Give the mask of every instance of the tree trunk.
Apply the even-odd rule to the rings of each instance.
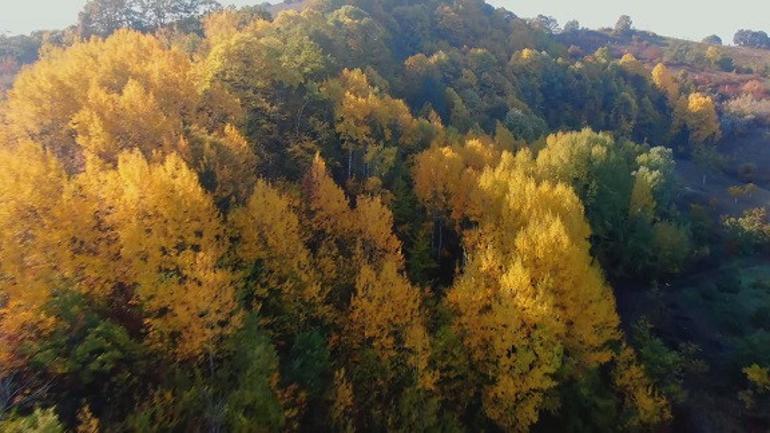
[[[351,147],[349,150],[348,164],[347,177],[349,179],[351,178],[352,168],[352,157],[353,151]]]

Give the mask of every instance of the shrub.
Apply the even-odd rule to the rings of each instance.
[[[64,429],[59,421],[57,416],[53,408],[43,410],[39,409],[35,409],[33,413],[24,417],[13,415],[7,420],[0,422],[0,431],[7,433],[64,433]]]
[[[770,123],[770,100],[760,99],[755,99],[752,95],[745,94],[731,100],[725,104],[724,109],[728,113],[747,120],[756,120],[763,123]]]
[[[767,214],[765,208],[754,208],[746,211],[739,217],[724,217],[723,222],[727,238],[728,246],[736,250],[736,252],[743,254],[750,254],[767,247],[770,242],[770,226],[767,222]]]

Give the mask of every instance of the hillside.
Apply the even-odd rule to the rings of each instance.
[[[567,46],[577,47],[582,53],[590,54],[603,47],[609,47],[617,58],[629,52],[651,69],[658,63],[664,63],[677,73],[686,72],[688,77],[699,88],[705,89],[724,100],[742,93],[745,85],[753,81],[765,82],[770,76],[770,50],[729,45],[715,45],[672,38],[645,31],[633,31],[625,35],[615,35],[610,29],[602,30],[581,29],[560,33],[556,38]]]
[[[565,432],[752,432],[770,429],[770,225],[765,207],[770,199],[770,100],[766,83],[770,60],[764,51],[680,41],[628,28],[623,32],[579,29],[556,33],[546,18],[528,20],[479,0],[317,0],[221,10],[214,2],[89,0],[72,28],[2,40],[6,89],[0,102],[0,432],[331,432]]]
[[[581,30],[559,33],[558,40],[571,47],[570,53],[592,53],[607,46],[616,59],[630,53],[650,70],[662,62],[687,86],[712,95],[719,103],[724,135],[715,147],[718,162],[705,165],[683,154],[677,161],[678,201],[681,208],[697,205],[718,220],[743,215],[752,209],[765,208],[770,201],[770,137],[765,106],[768,96],[768,72],[770,68],[770,50],[718,45],[681,40],[638,30],[619,37],[610,30]],[[672,346],[696,343],[709,370],[685,385],[689,398],[682,406],[676,431],[717,432],[761,431],[754,418],[741,415],[740,405],[734,397],[740,393],[732,386],[737,366],[756,356],[753,347],[766,339],[767,328],[762,319],[770,264],[766,256],[750,259],[706,260],[682,276],[664,279],[651,290],[643,290],[633,281],[619,281],[616,285],[620,312],[628,332],[633,333],[638,320],[650,320],[658,329],[659,335]],[[752,188],[749,193],[736,193],[747,184]],[[710,380],[715,377],[727,378],[723,380]],[[759,222],[766,220],[763,213]]]

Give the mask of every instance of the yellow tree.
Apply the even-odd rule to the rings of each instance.
[[[709,46],[706,51],[706,58],[714,66],[717,62],[722,56],[721,50],[718,47],[714,46]]]
[[[108,89],[100,87],[92,87],[85,90],[88,94],[85,106],[71,118],[70,123],[74,130],[77,143],[86,157],[97,157],[112,164],[116,164],[118,155],[123,150],[138,148],[148,157],[154,153],[167,154],[173,150],[182,133],[182,120],[178,113],[166,112],[152,93],[148,92],[140,82],[130,78],[119,93],[113,93]]]
[[[634,351],[624,343],[621,348],[615,362],[612,373],[613,384],[622,396],[622,402],[625,410],[631,414],[624,427],[629,430],[650,429],[660,425],[671,419],[671,411],[668,401],[655,390],[643,367],[636,358]]]
[[[415,194],[435,214],[449,213],[454,209],[464,209],[464,206],[457,204],[468,194],[461,194],[460,189],[465,168],[465,164],[460,154],[452,146],[433,146],[415,156],[413,173]]]
[[[183,359],[199,356],[220,336],[238,324],[232,274],[219,265],[227,249],[227,234],[211,199],[200,186],[198,178],[178,156],[170,155],[163,163],[151,164],[137,151],[120,155],[115,170],[94,161],[81,175],[68,179],[55,159],[36,145],[26,143],[0,154],[5,178],[0,193],[3,197],[0,226],[1,246],[0,290],[7,299],[1,314],[4,339],[16,340],[47,320],[42,307],[56,288],[69,288],[94,297],[98,301],[116,298],[126,302],[136,300],[141,305],[152,343]]]
[[[233,246],[235,254],[240,261],[243,274],[239,277],[246,279],[251,268],[258,263],[265,269],[258,277],[254,294],[257,302],[262,302],[274,290],[278,290],[281,301],[290,312],[293,320],[301,320],[306,313],[319,312],[325,299],[325,295],[317,280],[310,253],[305,245],[306,234],[296,213],[291,199],[263,180],[259,180],[254,187],[254,191],[244,206],[233,211],[229,218],[237,240]]]
[[[639,217],[647,221],[652,221],[655,215],[656,205],[655,199],[653,193],[653,188],[649,181],[646,177],[638,175],[634,177],[634,183],[630,198],[629,211],[629,216],[634,216]]]
[[[687,102],[687,111],[685,115],[685,122],[690,132],[690,139],[697,144],[701,144],[718,140],[721,134],[719,120],[713,100],[710,96],[697,92],[689,95]]]
[[[91,411],[90,406],[84,403],[78,411],[77,416],[77,420],[78,424],[76,429],[76,433],[99,433],[100,431],[99,419],[95,417]]]
[[[60,246],[66,242],[66,215],[61,205],[66,179],[63,169],[56,159],[33,142],[24,141],[17,146],[12,147],[0,142],[0,298],[4,300],[0,305],[0,366],[0,374],[7,368],[13,367],[17,361],[12,358],[16,346],[35,335],[49,321],[41,309],[53,289],[60,282],[57,275],[63,259]]]
[[[320,230],[332,233],[343,233],[351,230],[351,221],[345,217],[349,211],[349,203],[344,193],[329,175],[327,170],[325,161],[317,153],[310,168],[303,181],[303,194],[306,201],[306,207],[315,230]]]
[[[181,133],[182,117],[195,112],[198,94],[191,73],[191,62],[183,52],[167,49],[153,36],[122,30],[105,40],[95,39],[77,43],[66,49],[53,48],[46,50],[40,61],[20,74],[9,94],[6,116],[13,136],[31,138],[60,157],[64,166],[70,171],[83,169],[83,151],[90,152],[114,161],[116,150],[137,146],[146,152],[151,145],[175,145],[172,137]]]
[[[204,57],[196,66],[196,74],[203,89],[212,90],[220,86],[238,95],[242,103],[251,108],[265,108],[265,95],[272,91],[271,87],[285,86],[294,88],[306,82],[309,77],[325,68],[327,60],[315,42],[301,32],[286,30],[292,25],[299,27],[305,16],[294,13],[283,14],[271,22],[263,19],[256,19],[236,11],[223,11],[207,17],[204,24],[206,35]]]
[[[401,265],[403,261],[400,242],[393,232],[393,217],[389,209],[384,205],[379,197],[363,196],[356,197],[357,204],[355,208],[351,207],[343,191],[327,173],[325,162],[317,155],[304,181],[303,185],[306,211],[307,216],[311,222],[316,237],[330,242],[322,242],[321,249],[329,248],[333,250],[342,247],[355,255],[358,260],[367,260],[375,263],[386,258],[392,258]]]
[[[671,103],[672,103],[678,100],[680,95],[680,88],[675,78],[664,64],[659,63],[652,69],[652,79],[654,84],[665,93]]]
[[[494,168],[486,168],[478,178],[473,196],[475,213],[468,215],[478,226],[464,233],[464,242],[470,258],[463,273],[448,294],[448,301],[457,313],[457,325],[478,365],[493,382],[484,388],[484,407],[488,416],[509,431],[524,431],[537,420],[546,390],[555,385],[554,373],[565,363],[573,370],[591,367],[610,360],[612,356],[608,343],[619,338],[613,295],[589,254],[588,237],[590,230],[584,218],[582,204],[569,187],[559,184],[539,183],[521,171],[519,160],[504,152],[501,162]]]
[[[455,324],[480,373],[487,377],[490,383],[482,388],[484,411],[489,418],[508,431],[528,431],[529,426],[537,420],[539,411],[543,403],[544,392],[557,384],[552,376],[561,365],[562,347],[552,331],[546,327],[532,324],[520,313],[513,287],[501,288],[501,257],[495,252],[485,252],[472,255],[464,270],[447,295],[447,301],[456,313]]]
[[[315,245],[315,257],[320,275],[329,284],[338,286],[352,285],[359,268],[364,263],[380,263],[386,260],[391,260],[398,264],[400,270],[403,265],[403,259],[400,242],[393,232],[393,216],[389,209],[384,205],[379,197],[363,196],[356,197],[357,206],[351,207],[345,194],[329,175],[324,161],[317,154],[303,182],[303,192],[305,215],[312,230],[309,242]]]
[[[396,357],[405,355],[418,374],[420,386],[432,389],[434,378],[428,367],[430,345],[427,332],[424,326],[424,316],[421,310],[420,290],[411,285],[400,269],[400,265],[391,259],[387,259],[381,264],[363,265],[356,280],[356,288],[351,302],[348,329],[354,346],[371,345],[377,354],[388,364]]]
[[[399,148],[405,150],[416,150],[420,144],[430,140],[422,133],[433,128],[426,120],[414,118],[406,104],[402,101],[389,96],[370,84],[368,77],[359,69],[345,69],[337,79],[327,81],[324,86],[324,91],[334,103],[337,120],[336,129],[343,139],[344,145],[349,154],[348,167],[348,178],[353,175],[353,157],[355,152],[360,152],[365,164],[362,171],[365,178],[371,175],[379,176],[386,173],[392,166]]]
[[[252,185],[256,158],[250,146],[232,125],[241,118],[240,103],[219,84],[201,85],[197,66],[182,50],[166,47],[153,36],[122,29],[105,40],[97,39],[76,43],[70,47],[45,49],[41,60],[20,74],[9,94],[4,116],[7,123],[7,134],[12,141],[31,139],[56,155],[69,174],[84,170],[88,159],[96,158],[115,167],[119,153],[125,150],[139,149],[147,159],[158,161],[171,152],[176,151],[209,182],[206,187],[215,192],[217,204],[226,204],[232,200],[244,201],[250,191],[238,191],[235,178],[248,178],[241,185]]]
[[[341,327],[347,331],[344,340],[349,342],[354,349],[371,346],[385,363],[397,355],[403,356],[418,372],[421,384],[429,388],[433,381],[427,366],[429,344],[420,309],[422,292],[410,284],[404,275],[404,264],[400,242],[393,232],[393,215],[378,197],[360,196],[356,198],[356,207],[351,207],[342,191],[331,178],[322,159],[317,155],[304,182],[305,209],[311,231],[309,242],[315,246],[314,261],[322,282],[331,293],[330,302],[346,312],[340,316]]]
[[[625,70],[633,74],[641,76],[647,76],[647,71],[644,67],[642,63],[634,56],[630,53],[625,53],[619,61],[619,65]]]
[[[480,173],[485,167],[493,165],[499,160],[501,153],[497,148],[494,142],[485,137],[467,139],[464,144],[447,146],[435,145],[415,156],[413,172],[416,195],[437,215],[448,214],[457,225],[465,215],[475,212],[468,208],[473,204],[471,198],[475,190],[475,183]]]
[[[480,234],[486,229],[497,231],[491,238],[499,248],[530,272],[536,290],[555,299],[554,307],[560,311],[559,318],[568,336],[565,345],[573,356],[586,362],[609,360],[609,353],[602,345],[617,337],[618,318],[614,310],[614,300],[600,270],[590,257],[588,240],[590,229],[585,219],[582,204],[571,188],[563,184],[536,181],[522,173],[516,160],[509,154],[505,154],[496,169],[486,169],[479,180],[479,203],[475,207],[483,211],[477,218]],[[471,251],[479,248],[471,236]],[[484,248],[489,248],[489,244],[482,244]]]
[[[213,193],[215,201],[220,208],[226,209],[231,206],[244,204],[249,196],[256,181],[260,159],[251,146],[237,128],[231,124],[227,124],[220,130],[210,133],[198,127],[189,128],[187,139],[183,139],[177,146],[183,158],[200,174],[201,182],[207,190]]]
[[[149,164],[139,152],[120,154],[116,170],[105,171],[98,194],[103,202],[104,221],[113,229],[120,246],[121,266],[125,267],[127,282],[135,288],[136,297],[146,311],[146,321],[149,326],[151,342],[169,350],[180,358],[198,357],[210,348],[215,340],[238,325],[237,307],[235,301],[233,275],[219,264],[227,249],[226,232],[212,200],[200,186],[197,176],[179,157],[172,154],[159,164]]]

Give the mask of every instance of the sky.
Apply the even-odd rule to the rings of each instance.
[[[636,29],[652,31],[661,35],[699,41],[710,34],[718,34],[726,44],[732,42],[733,35],[738,29],[745,28],[770,32],[770,2],[766,0],[732,0],[728,1],[706,0],[486,0],[496,6],[502,6],[522,17],[533,17],[539,14],[556,17],[561,25],[572,19],[578,20],[582,26],[594,29],[602,27],[612,27],[620,15],[630,15]]]
[[[693,40],[699,40],[711,34],[718,34],[726,44],[731,42],[733,34],[740,28],[770,31],[770,23],[767,19],[770,14],[770,2],[766,0],[734,0],[718,2],[714,0],[488,0],[492,5],[505,7],[521,17],[531,17],[541,14],[555,17],[562,24],[571,19],[577,19],[582,26],[590,28],[611,27],[619,16],[625,14],[631,16],[637,29],[654,31],[659,34]],[[86,0],[0,0],[0,33],[20,34],[40,29],[58,29],[76,22],[78,13]],[[242,5],[260,3],[264,0],[225,0],[220,3]]]
[[[0,0],[0,34],[22,34],[37,30],[61,29],[77,22],[78,14],[87,0]],[[262,3],[266,0],[219,0],[221,4],[249,5]],[[273,0],[270,2],[277,2],[281,0]]]

